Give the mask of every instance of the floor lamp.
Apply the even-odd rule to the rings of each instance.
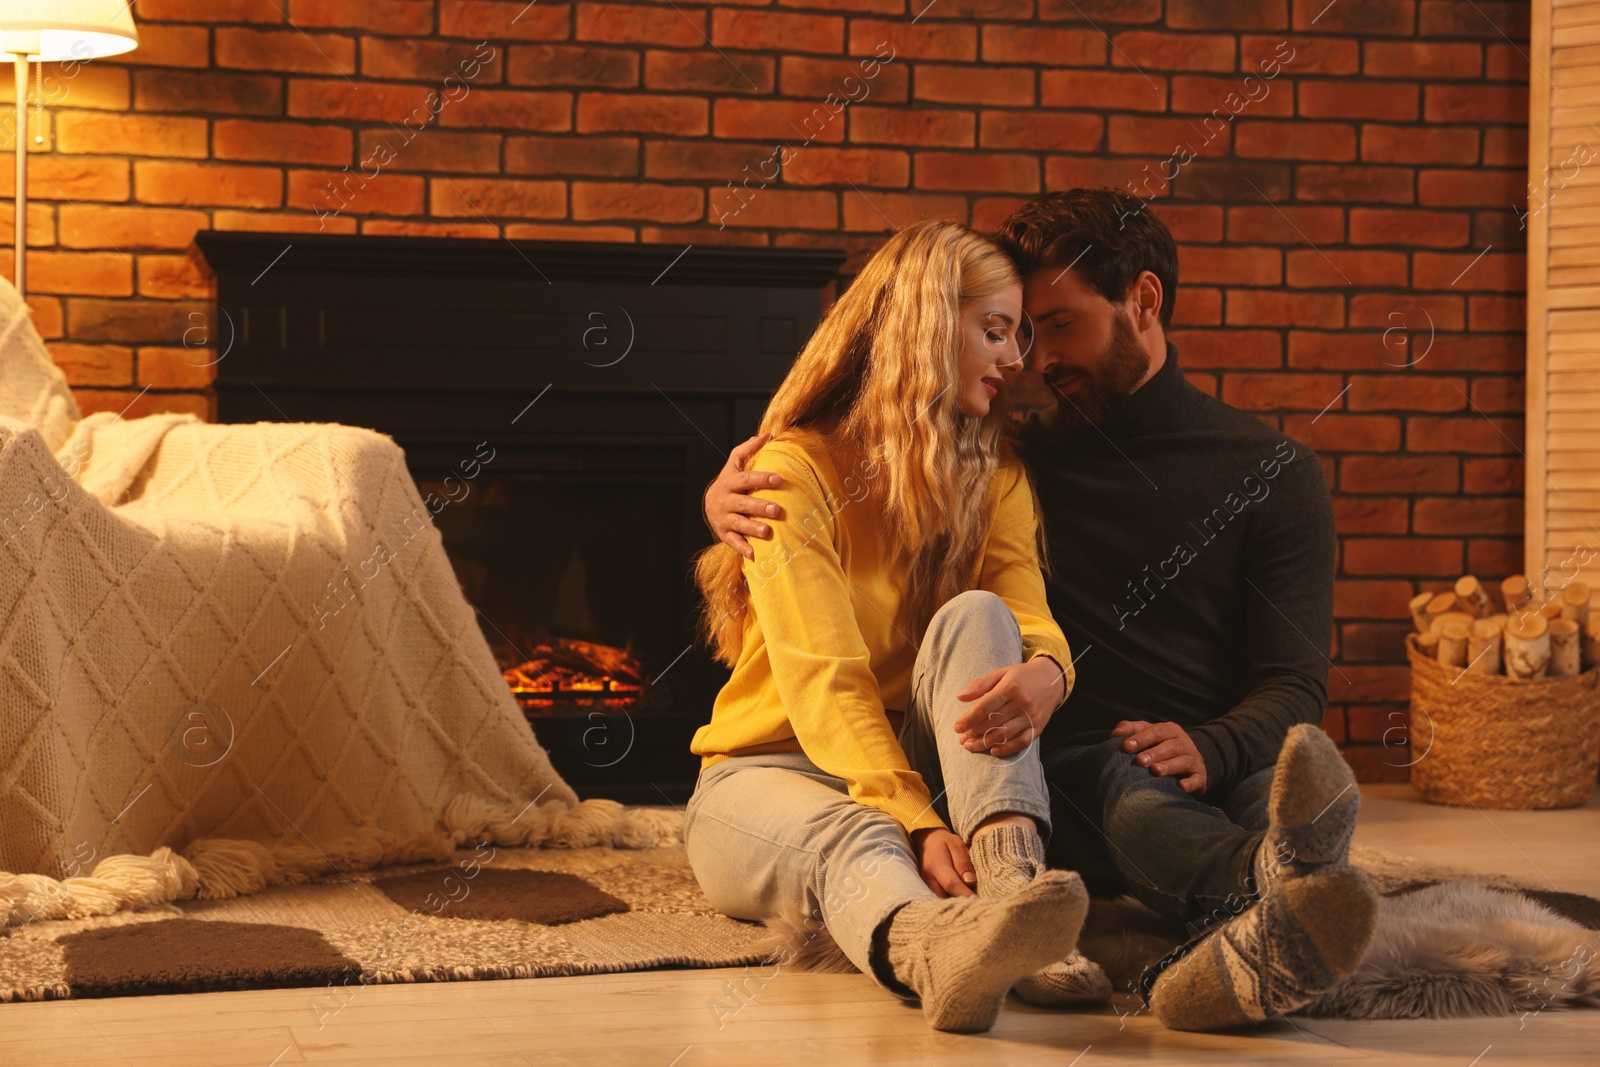
[[[14,286],[24,296],[26,197],[28,62],[85,62],[133,50],[139,41],[131,13],[132,0],[5,0],[0,5],[0,62],[14,62],[16,91],[15,118],[16,183],[14,205]]]

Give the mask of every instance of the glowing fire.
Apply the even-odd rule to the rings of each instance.
[[[542,709],[560,706],[624,707],[636,702],[651,684],[639,660],[627,650],[575,639],[557,638],[552,642],[536,645],[532,659],[503,671],[510,689],[524,709]]]

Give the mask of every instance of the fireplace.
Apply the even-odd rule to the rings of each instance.
[[[767,400],[818,319],[822,291],[844,259],[839,251],[204,231],[195,240],[217,277],[217,309],[204,334],[215,348],[218,421],[330,421],[378,429],[400,444],[459,580],[512,691],[556,767],[581,794],[644,803],[687,800],[699,766],[687,746],[727,675],[694,639],[690,558],[710,541],[700,514],[700,494],[733,445],[753,433]]]

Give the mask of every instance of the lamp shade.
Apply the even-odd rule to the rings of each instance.
[[[15,52],[46,62],[85,61],[130,51],[138,45],[138,38],[131,12],[132,0],[6,0],[0,8],[0,62],[15,62]]]

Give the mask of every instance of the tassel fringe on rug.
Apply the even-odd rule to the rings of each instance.
[[[82,919],[188,899],[215,900],[260,892],[267,887],[303,883],[323,875],[397,865],[448,861],[456,849],[484,844],[510,847],[647,849],[676,844],[680,839],[681,815],[669,809],[625,805],[608,799],[589,799],[572,806],[561,800],[515,805],[496,805],[477,797],[465,796],[452,800],[443,813],[440,832],[407,837],[378,830],[324,844],[272,845],[246,840],[200,839],[180,854],[163,847],[146,856],[113,854],[97,864],[90,875],[58,880],[45,875],[0,873],[0,930],[39,920]]]

